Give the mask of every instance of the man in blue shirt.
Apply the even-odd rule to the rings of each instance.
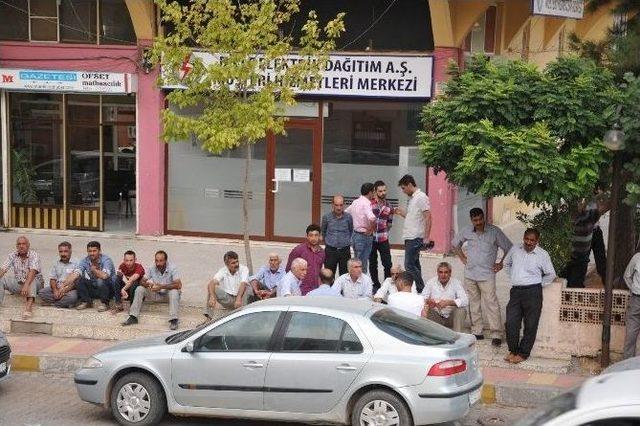
[[[107,310],[109,305],[114,284],[115,272],[115,268],[111,258],[101,253],[101,247],[99,242],[92,241],[87,244],[87,257],[81,260],[78,266],[74,279],[78,279],[76,286],[80,303],[77,307],[78,310],[82,310],[92,306],[95,298],[100,299],[96,306],[98,312],[103,312]]]
[[[306,296],[326,296],[341,297],[341,294],[337,294],[331,290],[331,286],[334,281],[334,276],[332,271],[327,268],[323,268],[320,272],[319,276],[321,285],[316,289],[309,292]]]
[[[269,258],[268,265],[262,266],[257,273],[249,278],[249,282],[253,290],[256,299],[260,300],[275,297],[278,284],[282,281],[286,273],[284,266],[282,264],[280,256],[276,253],[270,253]]]

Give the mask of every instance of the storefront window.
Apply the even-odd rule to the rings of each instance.
[[[393,206],[406,204],[407,198],[397,186],[398,180],[405,174],[413,175],[419,187],[426,191],[426,167],[420,163],[416,141],[416,132],[420,126],[419,115],[422,103],[376,102],[360,102],[340,101],[329,103],[329,116],[324,118],[323,163],[322,184],[322,214],[330,211],[332,195],[341,194],[345,196],[347,205],[360,195],[360,187],[365,182],[385,181],[387,188],[387,197]],[[401,244],[401,222],[397,221],[392,229],[390,239],[392,244]]]
[[[20,93],[11,93],[9,97],[10,101],[10,109],[11,177],[13,209],[27,208],[43,206],[62,206],[63,200],[62,135],[62,96],[50,94]],[[16,226],[35,226],[35,216],[26,214],[17,219]],[[12,212],[15,218],[16,212]]]
[[[97,2],[94,0],[63,0],[60,4],[60,18],[61,22],[60,29],[60,41],[64,43],[96,43],[97,21]]]
[[[100,0],[100,44],[136,44],[136,37],[131,18],[124,0]]]
[[[167,201],[168,217],[167,227],[171,231],[204,233],[241,234],[243,222],[242,209],[242,193],[244,178],[244,147],[228,150],[218,155],[202,150],[199,141],[194,139],[169,144],[168,161],[168,197]],[[260,141],[252,146],[249,213],[250,231],[251,235],[264,236],[265,229],[266,142]]]

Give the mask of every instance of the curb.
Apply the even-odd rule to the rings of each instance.
[[[39,372],[45,374],[57,374],[72,375],[77,370],[81,368],[87,356],[40,355],[12,354],[11,359],[11,370],[14,372]]]

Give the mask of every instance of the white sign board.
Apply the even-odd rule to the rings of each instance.
[[[310,180],[310,170],[308,169],[293,169],[293,182],[309,182]]]
[[[275,180],[280,181],[286,182],[290,182],[291,180],[292,169],[288,168],[275,168]]]
[[[133,75],[121,73],[76,71],[63,71],[16,69],[8,69],[0,68],[0,89],[55,92],[92,93],[115,94],[126,94],[135,92],[135,80]]]
[[[307,95],[363,97],[394,98],[408,98],[427,99],[432,97],[433,69],[433,56],[382,56],[331,54],[319,82],[317,89],[297,92]],[[220,55],[214,55],[203,52],[194,52],[190,62],[197,58],[207,65],[220,60]],[[264,82],[273,81],[277,76],[272,67],[268,65],[261,75]],[[300,60],[300,55],[289,55],[283,60],[292,64]],[[164,88],[181,88],[180,85],[165,85]],[[182,69],[190,69],[184,65]],[[184,77],[184,72],[180,75]]]
[[[584,15],[584,0],[532,0],[533,4],[533,15],[542,15],[578,19],[582,19]]]

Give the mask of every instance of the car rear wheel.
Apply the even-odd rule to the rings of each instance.
[[[121,424],[127,426],[147,426],[154,425],[160,422],[167,411],[166,400],[164,393],[159,383],[153,378],[143,373],[131,373],[124,376],[117,381],[111,392],[111,396],[110,400],[112,413],[115,419]]]
[[[375,390],[366,393],[358,399],[353,409],[351,417],[351,422],[352,426],[413,426],[413,420],[410,412],[403,400],[396,395],[390,392],[382,390]]]

